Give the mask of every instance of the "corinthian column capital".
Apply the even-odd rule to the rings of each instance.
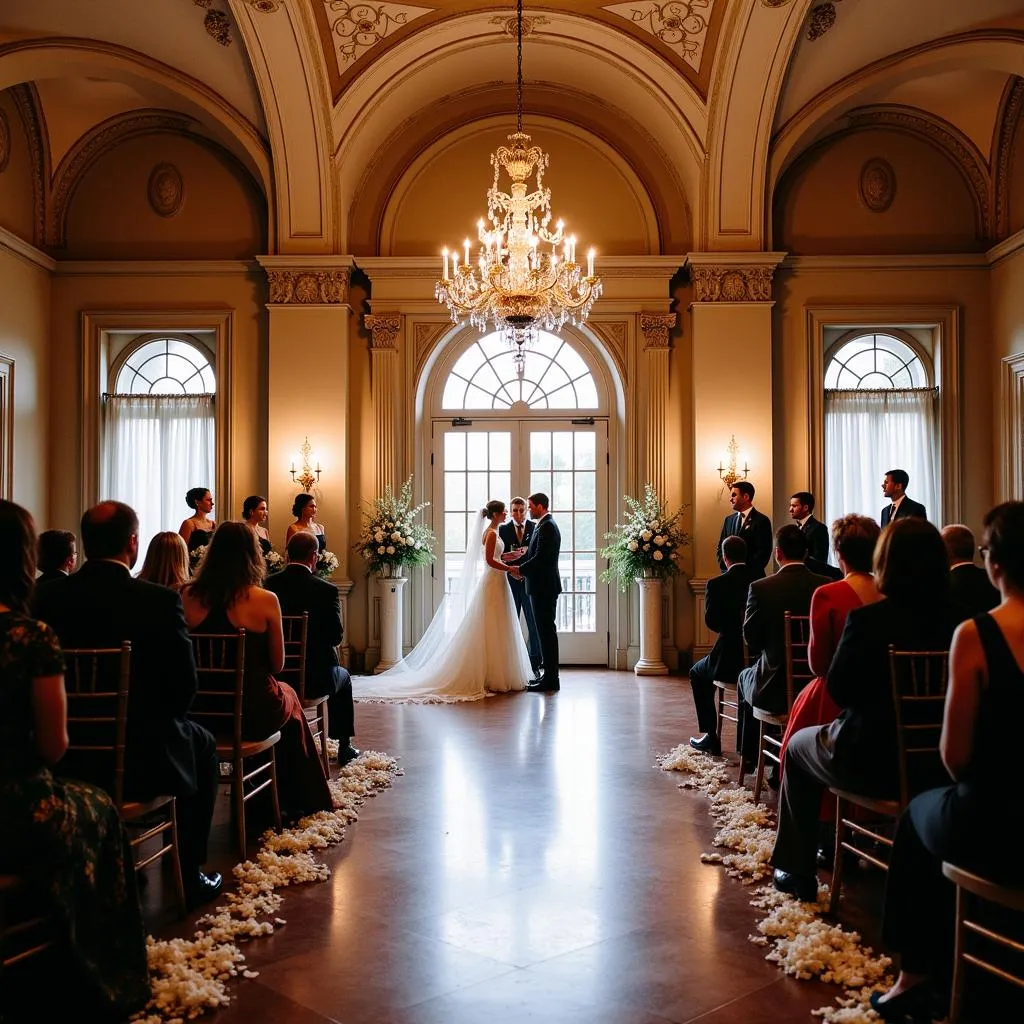
[[[640,326],[645,351],[669,349],[669,333],[677,324],[677,313],[666,314],[643,312],[640,315]]]
[[[376,314],[369,314],[364,317],[364,323],[371,336],[371,350],[388,350],[397,351],[399,337],[403,327],[404,319],[403,314],[392,312]]]

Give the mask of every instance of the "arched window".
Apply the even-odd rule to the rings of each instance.
[[[909,334],[876,330],[842,336],[825,356],[825,468],[827,508],[821,518],[827,522],[846,514],[857,513],[877,518],[886,501],[881,486],[886,471],[903,468],[911,477],[907,490],[935,516],[938,512],[938,454],[939,446],[937,397],[931,361]]]
[[[118,372],[114,391],[119,394],[163,394],[170,395],[215,393],[216,381],[213,368],[207,355],[197,345],[174,338],[161,338],[146,342],[131,351]]]
[[[580,355],[566,340],[545,331],[539,331],[535,340],[525,351],[522,375],[517,372],[514,355],[501,333],[493,333],[477,340],[460,355],[448,375],[442,397],[442,409],[455,411],[470,410],[505,410],[520,402],[532,410],[589,410],[598,408],[598,394],[593,375]]]

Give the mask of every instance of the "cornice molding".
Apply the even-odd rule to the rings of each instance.
[[[60,261],[55,263],[57,276],[150,276],[154,277],[169,276],[177,277],[188,276],[233,276],[258,274],[261,266],[254,260],[233,260],[215,261],[193,260],[99,260],[95,261]]]
[[[689,257],[679,253],[678,255],[635,256],[598,256],[596,272],[602,278],[672,277]],[[440,256],[359,257],[337,257],[351,260],[371,277],[437,279],[442,269]]]
[[[992,222],[994,238],[1005,238],[1009,231],[1009,205],[1010,177],[1013,153],[1013,144],[1024,105],[1024,78],[1012,75],[1008,80],[1002,97],[996,120],[992,149]]]
[[[1024,228],[999,242],[988,250],[984,255],[985,260],[988,265],[993,266],[1006,259],[1015,256],[1024,250]]]
[[[364,316],[364,325],[369,330],[371,337],[371,350],[376,351],[389,351],[396,352],[398,347],[398,340],[404,324],[404,317],[401,313],[393,312],[382,313],[376,314],[368,314]]]
[[[688,254],[687,260],[694,288],[693,301],[710,303],[765,302],[773,301],[772,286],[774,271],[786,255],[780,252],[722,253],[705,252]]]
[[[54,273],[58,266],[57,261],[0,225],[0,250],[20,258],[26,262],[50,273]]]
[[[333,269],[327,270],[311,268],[299,269],[266,269],[269,286],[269,305],[347,305],[349,294],[350,271],[346,269]]]
[[[953,253],[949,254],[912,254],[850,255],[821,255],[787,256],[780,266],[780,271],[836,271],[843,272],[873,270],[901,270],[910,271],[933,270],[969,270],[986,268],[991,261],[986,253]]]

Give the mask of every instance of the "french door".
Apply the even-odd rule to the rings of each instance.
[[[516,495],[524,497],[539,491],[549,495],[552,513],[562,536],[559,567],[563,591],[556,611],[562,664],[607,664],[608,587],[599,580],[602,564],[597,550],[607,528],[607,421],[596,420],[530,420],[491,419],[434,421],[432,439],[434,529],[440,541],[441,554],[434,568],[434,606],[459,574],[470,534],[481,528],[480,511],[491,498],[508,502]]]

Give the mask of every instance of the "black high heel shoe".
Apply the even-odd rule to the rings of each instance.
[[[882,1019],[890,1024],[931,1024],[933,1017],[931,1010],[931,992],[928,983],[921,983],[882,1003],[880,998],[886,993],[874,992],[870,997],[870,1006]]]

